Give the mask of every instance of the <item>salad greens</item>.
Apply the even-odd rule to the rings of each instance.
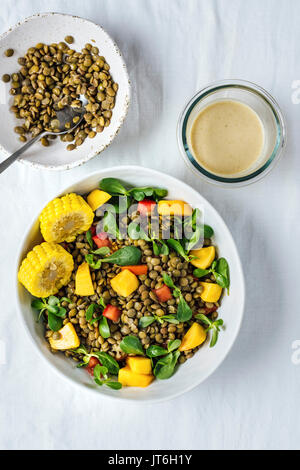
[[[173,294],[175,298],[179,298],[179,302],[177,308],[177,314],[176,319],[180,322],[185,322],[189,321],[192,317],[192,311],[191,309],[185,300],[181,291],[174,283],[171,277],[166,273],[162,273],[164,281],[165,284],[169,287],[173,289]]]
[[[218,319],[214,321],[210,320],[206,315],[202,314],[198,314],[194,317],[202,322],[208,327],[207,330],[212,330],[212,336],[210,344],[210,347],[216,346],[215,345],[218,339],[218,335],[220,331],[220,327],[223,326],[224,323],[222,319]]]
[[[38,318],[39,321],[42,314],[46,311],[48,315],[48,324],[50,329],[55,332],[61,329],[63,325],[63,320],[66,316],[66,309],[61,306],[61,302],[66,302],[71,303],[71,300],[65,297],[59,298],[55,296],[49,296],[48,298],[34,299],[31,303],[31,307],[40,312]]]
[[[123,185],[119,179],[113,178],[104,178],[100,183],[100,189],[114,196],[126,196],[133,199],[137,201],[141,201],[147,198],[152,197],[156,201],[157,201],[163,198],[168,194],[167,190],[160,188],[151,187],[131,188],[127,188]]]
[[[98,248],[100,249],[93,251],[85,256],[85,259],[88,263],[93,269],[100,269],[103,262],[104,263],[111,263],[119,266],[138,265],[141,258],[142,252],[138,247],[132,246],[126,246],[105,257],[105,255],[109,249],[106,247]],[[104,256],[102,259],[95,260],[93,255]]]
[[[229,266],[227,260],[224,258],[220,258],[214,261],[210,269],[203,269],[197,268],[193,271],[194,277],[201,278],[211,273],[213,274],[217,283],[223,288],[229,289],[230,283]]]

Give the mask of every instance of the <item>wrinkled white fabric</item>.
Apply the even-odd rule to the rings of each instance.
[[[0,447],[6,449],[99,449],[103,448],[148,449],[244,449],[299,448],[300,428],[298,410],[300,367],[292,363],[292,342],[300,337],[300,325],[298,291],[300,225],[299,221],[300,195],[299,123],[300,105],[292,103],[292,83],[300,78],[300,2],[295,0],[91,0],[84,2],[80,0],[2,0],[0,7],[0,33],[25,17],[40,11],[57,11],[83,16],[101,24],[117,42],[125,57],[133,85],[133,99],[127,120],[113,144],[97,158],[77,169],[60,173],[34,170],[16,163],[0,177],[0,273],[0,345],[6,349],[6,364],[0,366]],[[28,222],[44,202],[74,181],[100,168],[131,163],[152,167],[180,178],[198,190],[216,207],[227,223],[236,241],[244,267],[247,289],[247,302],[243,325],[236,343],[222,366],[204,383],[193,391],[175,400],[157,405],[138,406],[105,400],[74,387],[57,376],[40,358],[30,343],[16,313],[14,288],[15,278],[14,256]],[[289,137],[285,155],[276,168],[267,178],[252,186],[233,190],[219,189],[200,181],[185,165],[177,149],[176,128],[178,116],[186,101],[205,84],[223,78],[240,78],[259,83],[276,97],[286,117]]]

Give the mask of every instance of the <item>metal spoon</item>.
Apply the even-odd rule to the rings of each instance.
[[[49,135],[63,135],[73,131],[81,122],[86,111],[84,106],[88,102],[83,96],[79,96],[82,103],[82,107],[78,108],[72,108],[71,106],[67,106],[61,110],[57,111],[56,115],[58,116],[56,118],[59,122],[59,132],[44,131],[39,134],[26,143],[9,157],[0,164],[0,174],[4,171],[13,163],[17,160],[19,156],[25,152],[29,147],[42,138]],[[68,123],[74,126],[66,129],[65,125]],[[76,117],[79,117],[79,119],[75,124],[72,120]]]

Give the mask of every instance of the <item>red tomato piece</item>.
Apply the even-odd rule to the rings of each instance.
[[[121,310],[117,307],[110,304],[108,305],[107,305],[103,312],[103,316],[104,316],[109,319],[116,322],[119,318],[121,314]]]
[[[161,288],[154,290],[154,292],[160,302],[166,302],[172,298],[172,294],[170,289],[167,285],[163,285]]]
[[[141,215],[146,215],[152,212],[152,211],[156,205],[156,202],[152,200],[146,200],[146,199],[144,200],[139,202],[138,205],[138,211],[139,211]]]
[[[99,248],[104,247],[108,247],[112,244],[111,243],[108,237],[108,234],[104,232],[101,232],[92,237],[92,238],[94,242],[97,246]]]
[[[94,367],[99,364],[100,364],[100,362],[97,358],[92,356],[90,359],[88,364],[86,368],[87,372],[92,376],[94,375]]]

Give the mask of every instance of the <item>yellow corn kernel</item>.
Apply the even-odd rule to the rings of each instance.
[[[158,213],[161,215],[168,215],[187,216],[192,215],[193,210],[191,206],[184,201],[180,200],[162,200],[158,202]]]
[[[126,386],[141,387],[145,387],[149,386],[154,379],[154,375],[137,374],[132,371],[129,367],[130,366],[125,366],[125,367],[119,370],[118,379],[118,380],[122,385]]]
[[[59,330],[60,338],[58,339],[54,339],[51,337],[49,338],[49,342],[52,349],[59,350],[66,350],[71,349],[78,348],[80,344],[80,341],[78,336],[72,323],[69,322],[63,327]]]
[[[70,242],[74,241],[77,235],[87,231],[92,224],[94,216],[94,212],[83,198],[75,193],[71,193],[59,198],[57,198],[48,203],[40,215],[40,229],[45,241],[60,243],[64,241]]]
[[[199,324],[196,322],[192,324],[192,325],[186,333],[183,338],[181,344],[179,348],[179,351],[186,351],[194,348],[198,346],[204,342],[206,338],[206,332],[204,328]]]
[[[124,270],[123,270],[112,279],[111,280],[111,286],[116,293],[121,296],[126,297],[127,297],[133,293],[139,286],[139,282],[137,278],[137,276],[127,269],[126,269]]]
[[[95,291],[94,290],[93,284],[90,272],[90,268],[88,263],[84,262],[78,267],[75,278],[75,294],[79,296],[89,296],[94,295]]]
[[[56,294],[62,286],[66,285],[69,281],[74,267],[73,257],[64,248],[57,244],[45,242],[34,247],[32,251],[30,251],[22,262],[18,274],[18,279],[31,294],[37,297],[47,297]]]
[[[107,202],[112,196],[104,191],[98,189],[94,189],[87,197],[87,201],[93,211],[95,211],[101,206]]]
[[[195,256],[197,257],[189,262],[194,266],[201,269],[206,269],[211,266],[215,258],[215,247],[213,246],[203,248],[190,251],[190,255]]]
[[[126,362],[128,366],[132,371],[133,372],[137,374],[142,374],[147,375],[152,374],[151,360],[148,358],[143,357],[139,356],[132,357],[128,356],[126,360]]]
[[[214,283],[200,282],[200,284],[203,288],[202,292],[200,295],[202,300],[206,302],[213,303],[217,302],[219,299],[221,295],[222,291],[222,287],[219,285]]]

